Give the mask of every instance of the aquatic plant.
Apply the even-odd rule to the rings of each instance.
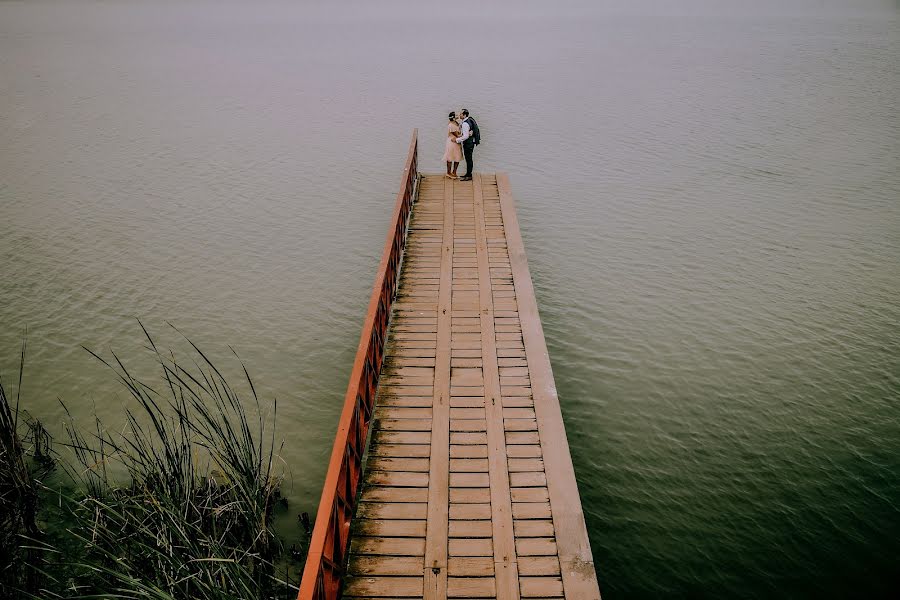
[[[0,373],[0,598],[16,598],[20,592],[30,586],[27,571],[17,566],[29,560],[29,550],[21,545],[23,537],[37,535],[38,488],[20,428],[21,424],[19,407],[26,350],[26,345],[23,340],[21,354],[18,383],[14,403]]]
[[[283,550],[272,528],[273,510],[280,497],[282,475],[278,463],[273,426],[268,426],[252,379],[242,362],[245,393],[241,394],[199,348],[186,338],[191,350],[188,360],[181,363],[173,352],[162,353],[146,329],[142,329],[161,376],[154,384],[138,379],[114,351],[108,359],[87,350],[111,370],[129,393],[123,430],[108,430],[96,415],[88,431],[66,410],[66,459],[60,462],[69,481],[58,490],[42,489],[58,498],[63,529],[55,536],[42,535],[36,528],[26,529],[17,548],[40,554],[22,569],[40,575],[39,586],[28,586],[29,597],[52,598],[259,599],[296,594],[295,589],[276,578],[275,561]]]

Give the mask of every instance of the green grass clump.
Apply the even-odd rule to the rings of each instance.
[[[2,378],[0,376],[0,597],[13,598],[22,590],[36,585],[35,574],[20,567],[24,563],[29,563],[33,558],[34,551],[21,543],[26,537],[38,535],[37,517],[39,490],[36,480],[35,464],[29,458],[25,441],[26,437],[21,430],[19,405],[26,346],[23,341],[18,385],[14,401],[8,394]]]
[[[283,597],[289,588],[276,578],[274,562],[283,550],[272,528],[273,511],[280,496],[281,475],[276,466],[274,427],[267,427],[253,382],[245,367],[243,373],[249,396],[244,398],[198,347],[189,341],[192,349],[188,363],[181,364],[172,353],[162,354],[145,328],[149,349],[162,374],[155,386],[136,378],[114,352],[109,360],[92,353],[112,370],[128,392],[131,406],[126,409],[126,427],[111,432],[95,417],[89,433],[80,428],[70,414],[65,425],[69,459],[60,462],[71,483],[66,493],[59,493],[63,533],[46,537],[35,531],[23,531],[19,547],[42,553],[27,569],[41,573],[40,585],[21,597],[60,598],[211,599],[223,600]]]

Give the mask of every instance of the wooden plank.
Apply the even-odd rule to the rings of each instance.
[[[367,471],[365,477],[365,481],[367,485],[373,485],[393,487],[428,487],[429,473],[411,472]]]
[[[517,472],[515,473],[510,473],[510,485],[513,487],[547,487],[547,480],[544,472]],[[551,505],[552,503],[552,494],[551,496]]]
[[[450,473],[449,482],[451,487],[490,487],[490,482],[489,477],[487,473]]]
[[[436,348],[437,340],[416,340],[394,339],[392,342],[392,347],[400,349],[418,349],[423,348],[432,349]],[[514,345],[509,347],[515,347]]]
[[[506,436],[507,444],[513,445],[514,444],[539,444],[540,440],[537,431],[507,431]]]
[[[484,411],[484,406],[466,407],[454,407],[451,403],[450,408],[450,419],[484,419],[485,416]]]
[[[524,348],[498,348],[497,356],[500,358],[520,357],[524,358],[526,356]]]
[[[488,503],[483,504],[469,503],[462,503],[460,504],[450,504],[449,509],[450,519],[465,520],[487,520],[491,519],[491,505]]]
[[[558,555],[556,542],[554,538],[520,538],[516,540],[517,552],[519,556],[554,556]]]
[[[450,471],[455,473],[462,472],[488,472],[488,459],[482,458],[450,458]],[[404,459],[407,460],[415,460],[413,459]]]
[[[535,537],[554,537],[555,534],[552,521],[548,519],[529,519],[525,520],[514,520],[514,527],[516,538]]]
[[[533,399],[530,395],[522,396],[502,395],[502,403],[504,408],[533,408],[534,404]]]
[[[482,369],[478,368],[453,368],[451,372],[451,385],[456,386],[479,386],[483,385],[483,378]],[[455,334],[454,337],[458,337],[463,334]],[[480,333],[476,334],[480,337]]]
[[[429,396],[400,396],[385,394],[379,396],[377,404],[380,406],[405,407],[426,407],[430,409],[432,405],[432,398]],[[508,406],[506,400],[504,400],[504,406]]]
[[[451,408],[484,408],[484,397],[451,397]],[[481,418],[484,418],[483,413]]]
[[[429,472],[429,458],[410,458],[374,456],[369,458],[366,464],[365,469],[385,471],[422,472]]]
[[[396,487],[366,486],[361,493],[361,501],[384,502],[427,502],[427,489],[423,488]]]
[[[448,598],[494,598],[496,593],[495,581],[493,577],[450,577],[448,581]]]
[[[396,538],[374,537],[356,537],[351,540],[352,553],[357,555],[364,554],[402,556],[424,556],[425,546],[425,538]]]
[[[422,444],[372,444],[369,450],[369,456],[394,457],[405,457],[409,458],[418,457],[430,457],[430,445]]]
[[[430,378],[434,377],[434,369],[430,369],[425,367],[403,367],[395,365],[387,366],[382,370],[381,380],[384,381],[385,377],[426,377]]]
[[[520,584],[521,594],[523,598],[544,598],[559,597],[563,595],[563,587],[562,580],[558,577],[521,577]]]
[[[432,419],[381,419],[376,421],[378,427],[383,431],[431,431],[432,427]]]
[[[348,571],[349,575],[368,576],[388,576],[392,575],[407,576],[420,576],[423,571],[423,557],[402,557],[368,556],[355,555],[349,560]]]
[[[428,513],[424,576],[424,600],[443,600],[447,594],[447,576],[449,509],[449,469],[450,421],[449,417],[452,301],[452,264],[454,248],[453,182],[447,181],[443,185],[443,221],[442,228],[440,281],[437,323],[437,351],[434,374],[432,432]]]
[[[482,335],[480,341],[482,349],[485,408],[486,413],[488,458],[491,487],[491,519],[493,530],[493,539],[497,600],[518,600],[519,592],[512,510],[510,496],[500,378],[497,360],[497,349],[500,343],[494,328],[493,300],[488,259],[481,175],[476,175],[473,182],[474,194],[476,247],[478,267],[479,305]]]
[[[452,322],[453,326],[462,325],[468,325],[478,327],[480,332],[480,318],[476,317],[460,317],[454,316]],[[473,260],[473,265],[477,267],[477,258]],[[477,289],[477,282],[475,285],[475,289]]]
[[[450,419],[450,428],[451,432],[481,432],[487,430],[487,422],[483,419]]]
[[[389,332],[389,337],[396,339],[398,334],[405,332],[418,333],[436,333],[437,329],[437,312],[433,311],[432,316],[424,317],[422,313],[413,313],[405,312],[394,315]],[[389,374],[393,372],[389,363],[385,368],[384,372]]]
[[[434,367],[434,358],[414,357],[409,357],[402,359],[395,359],[391,364],[413,367]]]
[[[456,349],[469,349],[476,350],[481,349],[480,342],[476,341],[462,340],[451,340],[451,348]],[[415,344],[428,344],[432,342],[422,341],[415,340],[417,341],[405,341],[401,342],[402,346],[400,347],[430,347],[425,345],[419,346]]]
[[[487,458],[488,454],[487,445],[451,445],[450,450],[451,459],[456,458]]]
[[[388,395],[407,396],[426,396],[432,394],[433,390],[431,384],[427,385],[392,385],[388,384],[383,387],[383,392]],[[513,394],[511,393],[507,395],[524,395],[522,394]]]
[[[408,319],[412,320],[419,319],[433,319],[437,317],[437,298],[431,299],[426,299],[405,294],[402,289],[404,287],[401,279],[400,285],[401,289],[392,307],[391,311],[399,320]]]
[[[451,385],[450,392],[452,396],[470,396],[485,397],[484,386],[465,386]],[[480,342],[468,342],[474,344]]]
[[[462,368],[480,368],[482,365],[482,361],[480,357],[478,358],[451,358],[451,367],[453,368],[457,367]]]
[[[436,332],[407,331],[398,331],[391,334],[394,340],[432,340],[436,342]],[[411,377],[408,375],[399,375],[389,371],[384,373],[384,377],[392,379],[395,378]],[[423,373],[417,377],[430,379],[432,375],[431,373]]]
[[[450,434],[450,443],[456,445],[465,445],[469,444],[480,445],[485,445],[487,442],[487,434],[483,431],[478,432],[455,432]]]
[[[480,347],[478,348],[471,348],[463,349],[455,348],[451,349],[451,354],[452,358],[481,358],[481,351]],[[523,352],[520,350],[514,350],[517,352]],[[473,306],[477,307],[477,303]]]
[[[505,227],[509,257],[522,329],[523,342],[527,356],[532,394],[534,398],[547,482],[562,574],[562,587],[567,597],[588,600],[599,600],[600,595],[583,513],[557,394],[528,266],[508,179],[505,174],[497,174],[497,183],[502,216]],[[543,538],[527,538],[524,542]]]
[[[478,503],[488,504],[490,500],[490,492],[488,488],[451,488],[449,495],[451,505],[455,504]]]
[[[497,340],[516,340],[521,341],[522,339],[521,333],[511,332],[501,332],[497,331],[496,336]],[[495,291],[497,286],[494,286]],[[527,374],[524,375],[527,377]]]
[[[494,565],[491,557],[451,557],[448,562],[448,572],[449,576],[460,576],[477,577],[492,576],[494,573]],[[545,574],[543,573],[532,573],[535,574]]]
[[[501,367],[499,370],[501,377],[528,377],[529,373],[527,367]]]
[[[537,458],[542,456],[540,446],[536,444],[532,445],[511,445],[507,446],[507,453],[511,461],[515,458]]]
[[[386,357],[390,360],[395,360],[399,358],[421,357],[428,358],[434,358],[436,355],[436,348],[404,348],[396,347],[390,343],[386,349]]]
[[[559,562],[557,556],[535,556],[533,557],[520,557],[518,561],[521,576],[546,576],[559,575],[560,571]]]
[[[431,407],[413,406],[379,406],[375,408],[375,419],[431,419]]]
[[[376,430],[373,434],[373,438],[372,443],[377,444],[429,444],[431,439],[431,432],[410,432],[388,431],[380,431]]]
[[[392,503],[370,502],[360,502],[356,511],[358,518],[379,519],[426,519],[428,506],[424,503]]]
[[[546,487],[522,487],[520,488],[512,488],[511,490],[512,502],[540,502],[549,501],[549,494]]]
[[[348,577],[344,587],[344,595],[351,596],[363,596],[385,598],[398,598],[404,596],[409,597],[421,595],[423,591],[423,578],[419,577]]]
[[[512,504],[513,515],[514,519],[551,519],[551,511],[549,502],[517,502]]]
[[[525,357],[502,357],[498,359],[498,365],[501,367],[518,367],[527,365],[527,361]]]
[[[359,518],[354,520],[353,531],[353,536],[386,537],[403,537],[424,538],[426,533],[426,520],[403,520],[381,519],[369,519]]]
[[[450,556],[458,557],[467,556],[482,556],[493,557],[492,541],[491,538],[477,539],[450,538],[449,543],[449,552]]]
[[[503,413],[504,418],[531,419],[537,418],[536,417],[534,410],[532,406],[524,407],[508,407],[504,406]]]
[[[507,431],[537,431],[538,428],[536,419],[504,419],[504,426]],[[412,422],[412,419],[407,420]]]
[[[449,537],[454,538],[486,538],[492,536],[492,528],[490,522],[486,520],[455,520],[451,518],[449,525]],[[451,514],[454,508],[451,504]]]
[[[481,336],[480,332],[464,332],[458,333],[453,336],[453,339],[459,341],[474,341],[478,342],[481,340]],[[473,297],[477,297],[478,290],[478,286],[475,286],[475,290],[471,290]]]
[[[517,458],[509,457],[509,471],[511,472],[544,471],[544,464],[541,458]],[[534,446],[519,446],[525,448],[534,448]],[[397,460],[417,460],[415,459],[394,459]]]

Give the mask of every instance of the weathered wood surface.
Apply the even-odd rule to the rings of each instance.
[[[412,215],[398,297],[395,301],[361,498],[354,523],[351,557],[344,589],[344,598],[442,599],[447,598],[542,598],[599,599],[599,591],[559,405],[507,177],[478,174],[472,182],[449,181],[441,176],[424,177]]]

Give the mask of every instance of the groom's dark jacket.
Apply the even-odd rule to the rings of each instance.
[[[470,137],[463,141],[463,145],[472,147],[480,144],[480,131],[476,121],[472,117],[468,117],[463,121],[469,123],[470,131]]]

